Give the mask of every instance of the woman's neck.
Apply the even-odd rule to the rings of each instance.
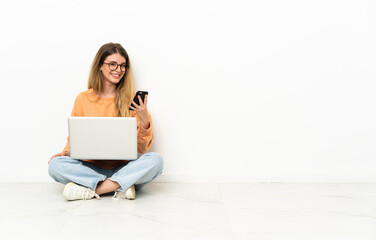
[[[111,98],[115,97],[116,91],[116,85],[114,84],[112,84],[105,82],[103,88],[102,92],[100,93],[99,97],[104,98]]]

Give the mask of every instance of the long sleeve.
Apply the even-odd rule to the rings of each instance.
[[[137,131],[138,141],[137,139],[138,151],[141,155],[142,154],[146,153],[150,148],[153,141],[153,128],[152,119],[150,113],[148,113],[149,117],[150,125],[148,129],[143,128],[140,124],[140,120],[137,114],[135,114],[135,116],[137,119]]]
[[[71,114],[72,117],[77,116],[83,116],[83,109],[80,97],[80,95],[78,95],[75,100],[75,101]],[[68,136],[67,138],[67,142],[63,150],[63,152],[67,152],[70,153],[69,138]]]

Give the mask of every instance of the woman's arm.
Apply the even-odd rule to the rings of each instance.
[[[83,116],[83,109],[82,105],[81,94],[79,94],[76,98],[74,104],[71,114],[72,117],[79,116]],[[62,153],[66,153],[69,154],[64,156],[68,156],[70,155],[69,138],[68,136],[67,138],[67,142],[62,152]]]
[[[147,109],[147,95],[145,95],[144,103],[142,100],[140,96],[138,96],[139,102],[141,104],[137,105],[132,99],[132,102],[135,107],[134,107],[130,105],[128,106],[136,113],[135,115],[137,119],[137,124],[138,146],[138,152],[142,154],[146,152],[150,149],[153,139],[153,129],[151,117]]]
[[[138,117],[136,117],[138,121],[137,127],[137,131],[138,141],[137,139],[138,152],[142,154],[146,153],[150,148],[153,141],[153,129],[152,120],[150,114],[148,114],[148,116],[149,128],[145,129],[142,125],[141,122]]]

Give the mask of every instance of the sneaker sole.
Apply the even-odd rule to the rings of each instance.
[[[67,184],[64,188],[63,193],[63,197],[67,200],[69,201],[70,199],[67,198],[66,193],[71,185],[74,185],[76,183],[71,182]]]

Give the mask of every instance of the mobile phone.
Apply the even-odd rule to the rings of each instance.
[[[138,106],[140,103],[138,97],[138,96],[142,96],[141,97],[143,103],[145,99],[145,95],[148,95],[148,92],[146,91],[137,91],[137,92],[133,100]],[[134,107],[135,107],[132,102],[131,106]],[[131,110],[134,110],[130,108],[128,108]]]

